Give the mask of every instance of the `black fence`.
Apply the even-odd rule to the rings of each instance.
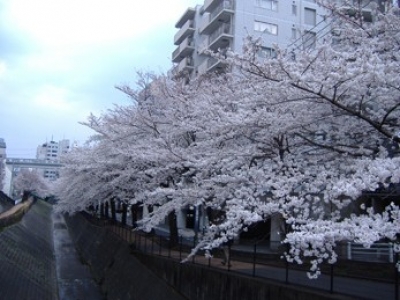
[[[380,291],[381,299],[399,299],[399,274],[396,267],[398,255],[379,244],[378,250],[368,250],[363,255],[355,244],[342,243],[336,250],[340,257],[335,265],[321,264],[321,277],[317,280],[312,280],[307,277],[310,265],[306,263],[301,265],[287,262],[283,253],[288,250],[285,245],[264,240],[248,240],[235,242],[228,250],[228,260],[225,264],[227,249],[219,248],[208,252],[201,250],[194,254],[190,255],[195,245],[196,238],[180,235],[177,244],[171,244],[167,233],[161,234],[157,230],[147,233],[108,219],[101,219],[86,213],[83,214],[95,225],[104,227],[128,242],[132,250],[152,255],[162,256],[178,261],[205,265],[211,268],[216,268],[231,272],[238,272],[251,276],[271,279],[290,284],[304,285],[332,293],[338,293],[359,296],[360,290],[355,287],[355,294],[348,290],[342,290],[340,283],[345,280],[357,283],[367,280],[373,282]],[[365,261],[354,260],[355,253]],[[376,298],[372,294],[370,299]],[[368,300],[368,292],[365,292]]]

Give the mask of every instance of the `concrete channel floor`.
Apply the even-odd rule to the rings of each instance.
[[[52,212],[54,249],[56,264],[56,270],[58,282],[58,291],[60,300],[77,300],[90,299],[92,300],[103,299],[98,286],[94,281],[87,266],[83,265],[80,261],[74,245],[71,239],[63,216],[59,214]]]

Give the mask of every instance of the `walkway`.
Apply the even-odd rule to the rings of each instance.
[[[350,296],[354,299],[373,299],[382,300],[395,299],[395,285],[391,283],[345,277],[335,275],[333,279],[333,295],[345,295]],[[165,246],[161,246],[159,237],[146,236],[140,235],[128,228],[122,228],[118,226],[109,225],[108,227],[115,233],[125,239],[130,243],[134,243],[137,249],[143,252],[154,255],[166,256],[172,259],[179,260],[185,258],[189,252],[173,250],[168,250]],[[244,257],[238,258],[232,257],[232,267],[228,270],[228,268],[221,265],[221,259],[217,258],[207,259],[202,255],[198,255],[188,261],[193,263],[207,265],[212,268],[224,269],[231,272],[236,272],[253,276],[253,263],[243,261]],[[300,286],[309,287],[322,291],[329,292],[331,284],[331,277],[328,275],[322,275],[317,279],[309,279],[305,271],[301,271],[290,269],[288,273],[288,284],[292,284]],[[255,276],[259,278],[266,278],[275,280],[282,282],[286,282],[286,269],[277,267],[268,266],[264,264],[255,264]],[[243,253],[247,252],[251,253],[251,248],[247,249],[242,249]],[[251,254],[246,257],[247,261],[251,261]],[[241,245],[234,250],[238,251],[240,247],[245,247]]]

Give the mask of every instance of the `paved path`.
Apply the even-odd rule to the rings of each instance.
[[[352,299],[391,300],[395,299],[395,285],[392,283],[388,283],[370,280],[366,280],[347,277],[343,277],[335,275],[333,283],[333,295],[340,297],[340,295],[350,296]],[[128,236],[128,242],[136,244],[137,248],[144,252],[156,255],[167,256],[176,259],[185,258],[188,253],[181,253],[178,251],[169,251],[165,248],[159,248],[159,246],[153,244],[154,240],[150,238],[144,238],[138,239],[134,233],[127,234],[124,230],[115,226],[108,227],[117,234],[126,239]],[[305,271],[292,270],[289,270],[288,283],[320,290],[326,292],[330,292],[330,276],[322,274],[318,279],[309,279]],[[256,264],[256,277],[261,278],[267,278],[281,282],[285,282],[286,278],[286,269],[259,264]],[[237,260],[232,256],[232,266],[229,271],[253,276],[253,264]],[[202,255],[197,255],[194,259],[188,259],[189,263],[194,261],[197,264],[201,264],[208,265],[212,268],[224,269],[227,270],[227,267],[222,266],[219,258],[208,259]],[[240,247],[243,252],[251,253],[251,247],[245,251],[244,246],[236,247],[237,251]]]

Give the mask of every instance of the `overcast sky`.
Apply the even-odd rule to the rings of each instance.
[[[0,138],[4,138],[7,145],[7,156],[13,158],[35,158],[37,145],[52,139],[58,141],[65,138],[82,144],[92,132],[77,122],[85,120],[90,113],[99,114],[116,104],[129,104],[127,97],[113,87],[122,84],[134,84],[136,70],[165,72],[172,66],[171,55],[174,48],[173,39],[176,32],[175,23],[188,7],[193,7],[197,4],[202,4],[203,0],[96,0],[0,0]]]

